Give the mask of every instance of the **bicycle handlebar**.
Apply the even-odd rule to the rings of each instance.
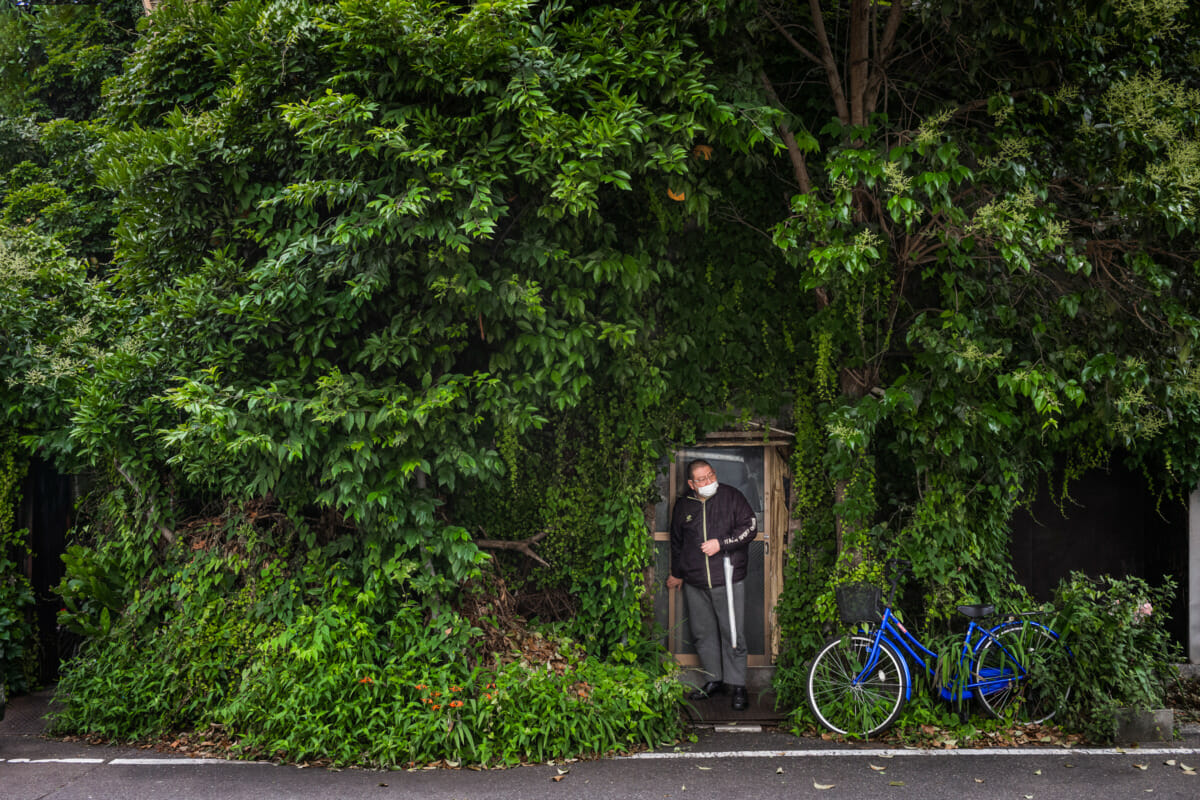
[[[906,573],[911,572],[912,562],[905,559],[890,559],[887,563],[892,572],[891,581],[891,585],[887,605],[890,607],[894,606],[894,601],[900,577]]]

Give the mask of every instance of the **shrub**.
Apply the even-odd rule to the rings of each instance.
[[[62,708],[52,726],[55,733],[89,733],[123,741],[207,730],[215,724],[245,757],[390,767],[439,761],[485,764],[510,764],[621,750],[675,740],[681,733],[680,701],[685,686],[666,670],[588,658],[570,639],[526,633],[522,646],[493,627],[490,636],[448,606],[385,598],[362,585],[362,576],[345,564],[314,555],[299,569],[230,552],[199,551],[162,574],[163,587],[131,593],[133,599],[104,626],[87,625],[93,638],[66,671],[58,689]],[[94,574],[96,561],[76,558],[65,584]],[[78,624],[96,617],[80,612],[63,612]],[[489,643],[506,652],[487,653]],[[152,597],[170,597],[165,607]]]
[[[1081,732],[1094,740],[1108,740],[1114,735],[1115,710],[1120,707],[1147,709],[1164,707],[1167,687],[1176,675],[1175,665],[1180,657],[1179,648],[1166,630],[1167,613],[1177,585],[1169,576],[1157,588],[1136,577],[1116,578],[1107,575],[1094,580],[1081,573],[1072,573],[1057,586],[1055,597],[1056,616],[1052,624],[1073,656],[1061,663],[1050,662],[1042,679],[1053,684],[1047,688],[1062,694],[1067,687],[1071,690],[1056,718],[1056,723]]]

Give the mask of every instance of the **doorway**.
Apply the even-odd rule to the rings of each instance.
[[[676,450],[670,462],[662,465],[659,476],[659,500],[654,510],[655,584],[658,588],[654,606],[656,623],[664,633],[662,643],[682,667],[698,666],[699,662],[686,620],[686,611],[682,592],[665,590],[664,581],[670,570],[670,515],[676,499],[687,491],[685,469],[690,461],[700,458],[710,462],[719,482],[741,490],[756,514],[756,536],[750,547],[746,589],[745,632],[748,651],[748,668],[772,667],[779,652],[779,635],[774,620],[774,609],[783,585],[783,569],[789,518],[787,458],[785,442],[766,440],[760,431],[744,434],[728,434],[705,441],[702,445]]]

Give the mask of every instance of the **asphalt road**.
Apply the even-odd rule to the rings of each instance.
[[[1200,741],[1190,740],[1126,750],[1054,748],[938,751],[867,748],[846,749],[778,733],[728,733],[702,729],[698,742],[683,748],[628,757],[487,771],[434,769],[409,771],[331,770],[164,756],[140,750],[57,742],[30,735],[0,735],[0,799],[9,800],[153,800],[180,798],[195,800],[311,800],[521,798],[525,800],[588,800],[636,798],[708,799],[797,797],[862,799],[915,797],[934,799],[1084,800],[1200,797],[1200,777],[1184,767],[1200,767]]]

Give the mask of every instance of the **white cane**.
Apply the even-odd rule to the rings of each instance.
[[[737,627],[734,604],[733,589],[733,566],[729,555],[724,555],[724,571],[728,613],[731,636],[731,649],[737,649]]]

